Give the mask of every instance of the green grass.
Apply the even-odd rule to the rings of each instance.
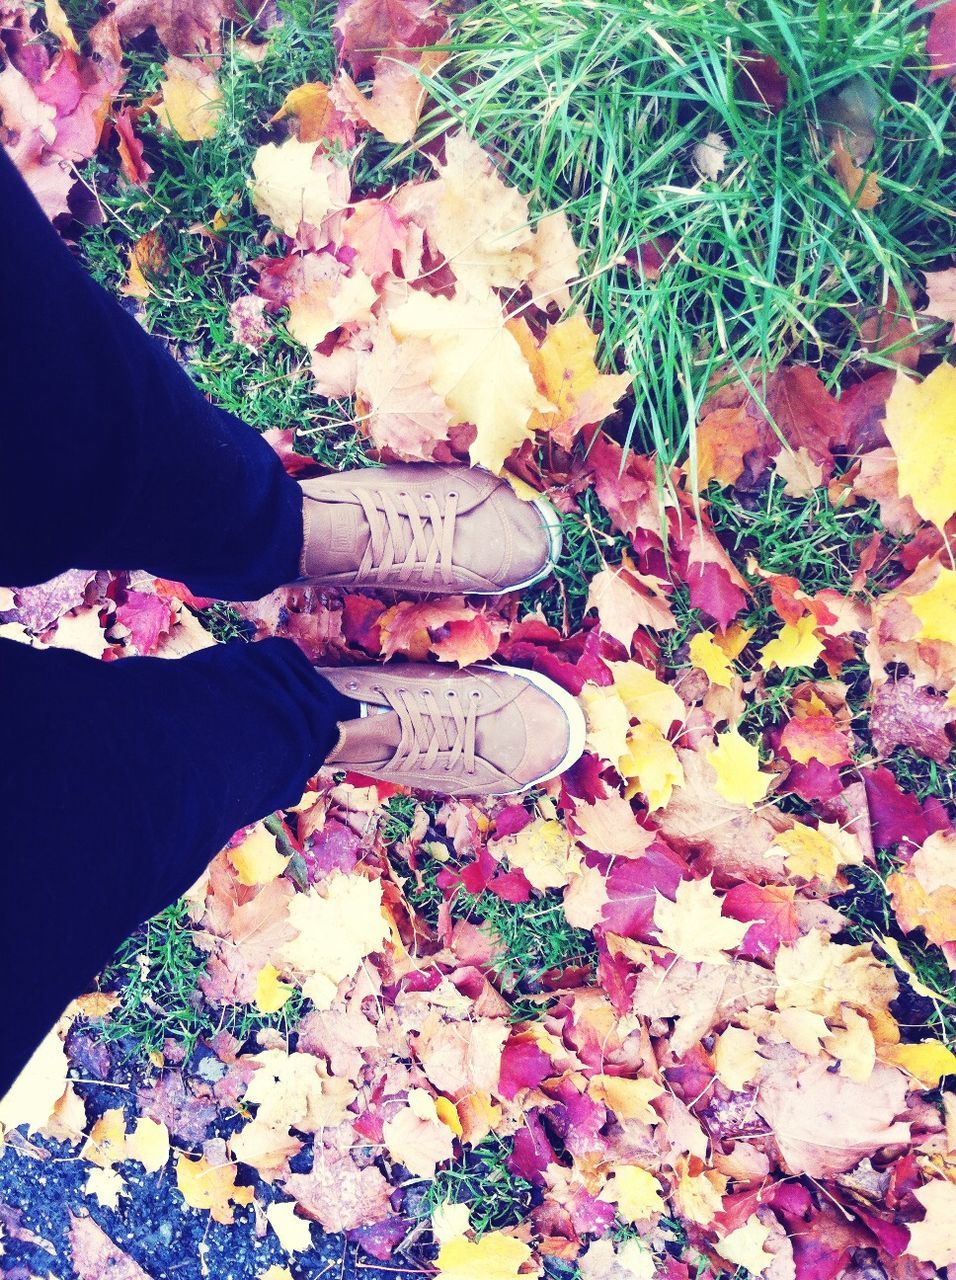
[[[831,385],[851,365],[886,361],[859,351],[853,308],[878,303],[891,285],[900,291],[953,249],[954,169],[946,151],[953,141],[953,96],[944,80],[928,83],[923,34],[914,0],[747,0],[731,6],[696,0],[604,0],[482,0],[458,20],[450,61],[430,83],[439,104],[415,145],[447,129],[449,116],[494,150],[511,183],[530,193],[537,212],[565,208],[584,252],[576,296],[601,329],[604,360],[634,374],[634,397],[624,429],[632,444],[669,462],[693,452],[692,426],[710,378],[723,366],[757,361],[763,376],[786,357],[819,365]],[[879,174],[884,197],[872,212],[857,209],[827,168],[824,94],[838,92],[856,77],[874,91],[879,108],[871,167]],[[789,81],[789,102],[779,115],[745,99],[734,55],[747,48],[773,55]],[[728,143],[726,167],[717,182],[699,178],[692,161],[693,146],[714,130]],[[658,236],[673,240],[675,252],[655,283],[632,266],[637,246]]]
[[[908,934],[900,930],[885,883],[889,875],[900,868],[902,860],[890,852],[877,850],[875,866],[848,867],[844,870],[852,886],[850,891],[830,901],[848,919],[847,940],[857,943],[871,943],[879,949],[880,937],[888,937],[896,941],[904,958],[912,967],[917,979],[928,989],[939,994],[938,1000],[915,992],[902,971],[895,970],[901,989],[901,997],[895,1012],[904,1041],[918,1041],[934,1035],[951,1049],[956,1049],[956,1002],[951,973],[941,950],[927,941],[920,930]]]
[[[184,1047],[187,1058],[200,1039],[208,1039],[224,1028],[243,1043],[257,1030],[268,1025],[287,1032],[295,1027],[303,1011],[303,997],[295,989],[283,1009],[273,1015],[262,1015],[253,1008],[224,1007],[218,1010],[206,1002],[199,985],[206,968],[207,956],[195,943],[186,901],[181,898],[143,925],[123,943],[99,979],[101,988],[119,992],[121,1004],[95,1028],[97,1033],[105,1042],[125,1042],[129,1057],[161,1052],[167,1038]]]
[[[84,179],[97,193],[107,219],[84,234],[81,247],[93,276],[115,292],[127,277],[129,249],[144,233],[159,233],[169,262],[164,270],[149,277],[153,293],[144,306],[146,327],[165,340],[208,398],[258,429],[294,429],[297,450],[337,469],[362,464],[366,459],[362,436],[355,431],[350,403],[324,401],[314,394],[307,351],[288,336],[280,318],[273,321],[273,335],[258,354],[234,342],[228,316],[229,303],[251,292],[256,278],[248,263],[280,249],[262,247],[267,224],[253,209],[246,189],[256,148],[274,136],[268,123],[290,89],[310,80],[329,80],[334,66],[331,26],[333,6],[287,5],[283,23],[271,30],[266,57],[256,64],[243,58],[228,31],[218,80],[225,102],[216,136],[198,143],[181,141],[173,132],[161,129],[149,112],[138,123],[154,173],[145,191],[118,178],[115,156],[100,154],[84,168]],[[164,55],[159,49],[128,54],[130,73],[123,92],[134,105],[158,87]],[[210,226],[219,211],[228,219],[214,242],[196,229]]]
[[[565,915],[562,895],[550,891],[525,903],[510,903],[487,891],[474,896],[460,889],[452,902],[453,916],[469,919],[492,937],[502,948],[489,965],[505,995],[537,993],[542,976],[551,969],[575,965],[592,965],[596,958],[596,945],[592,932],[569,925]]]
[[[506,1163],[512,1151],[512,1141],[492,1134],[470,1149],[465,1149],[462,1157],[438,1172],[420,1201],[419,1213],[424,1217],[430,1217],[435,1209],[446,1202],[469,1204],[470,1224],[479,1238],[484,1232],[522,1223],[531,1206],[532,1186],[528,1181],[510,1171]]]

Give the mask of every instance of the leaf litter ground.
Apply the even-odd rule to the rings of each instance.
[[[546,492],[562,513],[568,552],[545,588],[479,606],[462,597],[413,603],[291,587],[255,603],[222,605],[141,573],[81,572],[0,597],[2,634],[115,659],[283,634],[321,661],[502,661],[548,673],[583,703],[589,750],[562,778],[517,800],[483,804],[412,796],[353,775],[318,774],[297,806],[237,834],[184,899],[144,926],[62,1018],[0,1111],[0,1256],[5,1275],[207,1275],[268,1280],[412,1269],[459,1280],[540,1275],[685,1279],[745,1271],[774,1280],[826,1280],[859,1272],[919,1280],[955,1263],[951,1231],[955,1205],[956,858],[951,813],[956,671],[954,268],[943,244],[913,283],[843,310],[843,358],[810,364],[802,338],[761,364],[726,348],[698,350],[706,373],[686,443],[652,457],[627,450],[635,371],[646,386],[661,372],[623,359],[582,252],[590,231],[574,210],[531,204],[520,175],[428,104],[459,93],[461,46],[445,67],[449,16],[422,3],[344,2],[335,15],[264,11],[253,20],[216,3],[15,9],[5,30],[0,92],[4,139],[49,214],[215,399],[262,428],[292,474],[398,458],[470,461],[506,473],[521,493]],[[812,177],[872,244],[905,173],[875,170],[874,149],[896,80],[874,87],[834,79]],[[801,15],[775,18],[788,53],[756,22],[728,46],[735,136],[748,111],[764,130],[792,117]],[[692,235],[642,236],[637,225],[599,269],[637,277],[648,309],[695,266]],[[683,191],[719,203],[761,166],[712,128],[688,139]],[[906,28],[921,76],[948,94],[950,2]]]

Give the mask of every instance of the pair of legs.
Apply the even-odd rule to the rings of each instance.
[[[515,674],[349,669],[322,675],[289,640],[220,646],[174,661],[136,657],[105,664],[65,650],[40,650],[0,638],[0,844],[3,869],[0,932],[0,1096],[55,1018],[133,928],[183,892],[235,830],[299,799],[309,777],[328,759],[429,790],[508,791],[553,772],[580,749],[580,726],[558,692]],[[211,597],[250,600],[305,574],[335,584],[486,591],[518,584],[551,549],[543,522],[481,473],[399,469],[309,482],[305,496],[257,434],[236,418],[208,404],[167,353],[78,267],[0,150],[0,363],[0,583],[24,587],[73,567],[147,568]]]

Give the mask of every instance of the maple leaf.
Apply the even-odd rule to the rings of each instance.
[[[606,566],[590,579],[586,609],[598,612],[601,628],[618,640],[629,650],[635,633],[640,627],[656,630],[671,630],[677,626],[659,579],[638,572],[626,557],[622,565],[616,568]]]
[[[811,1060],[799,1055],[795,1058],[784,1057],[771,1061],[759,1086],[756,1107],[773,1131],[787,1170],[793,1174],[825,1179],[851,1168],[866,1156],[897,1143],[906,1143],[909,1137],[909,1125],[895,1120],[905,1109],[906,1080],[896,1069],[877,1063],[867,1084],[860,1084],[830,1072],[826,1060]]]
[[[937,1178],[914,1190],[913,1194],[925,1211],[922,1221],[908,1224],[910,1236],[906,1251],[913,1256],[941,1268],[953,1265],[956,1261],[956,1242],[954,1238],[952,1228],[956,1215],[956,1184],[944,1178]]]
[[[501,179],[489,155],[462,130],[445,138],[445,160],[436,165],[438,176],[430,182],[407,185],[397,196],[397,206],[403,214],[423,224],[431,240],[449,264],[464,292],[479,297],[492,287],[516,287],[525,281],[533,268],[532,235],[528,223],[528,198]],[[538,408],[549,407],[544,397]]]
[[[762,416],[756,417],[750,402],[739,405],[716,408],[704,414],[697,427],[696,440],[698,489],[703,491],[713,479],[723,487],[732,486],[745,474],[748,458],[755,459],[767,454],[773,438]]]
[[[934,0],[917,0],[917,8],[930,11],[929,28],[926,45],[926,50],[931,66],[929,77],[930,81],[942,78],[952,77],[956,71],[956,56],[953,51],[956,46],[956,4],[951,0],[944,0],[940,5]]]
[[[785,622],[775,638],[763,646],[760,652],[760,664],[767,672],[775,667],[781,670],[796,667],[812,667],[824,649],[823,643],[815,634],[818,623],[813,613],[807,612],[794,623]]]
[[[743,738],[735,726],[717,736],[715,749],[704,753],[707,761],[716,773],[715,790],[725,799],[734,804],[753,806],[765,797],[773,775],[760,770],[758,748]]]
[[[383,1138],[391,1159],[405,1166],[415,1176],[433,1179],[437,1165],[451,1159],[453,1152],[453,1132],[439,1117],[434,1098],[425,1090],[416,1088],[409,1091],[406,1106],[391,1117],[383,1126]]]
[[[788,871],[808,881],[817,879],[826,884],[832,884],[840,868],[846,865],[860,865],[864,860],[864,853],[859,841],[852,833],[842,830],[838,825],[819,822],[817,830],[799,822],[789,830],[781,832],[776,836],[774,847],[783,850]]]
[[[488,659],[497,649],[505,625],[500,620],[467,606],[462,596],[435,601],[417,602],[403,601],[382,613],[378,621],[381,638],[382,656],[387,659],[398,653],[405,654],[420,662],[432,651],[442,660],[457,662],[460,667]]]
[[[603,920],[607,931],[623,936],[648,941],[656,938],[654,915],[659,896],[674,895],[687,869],[685,861],[664,845],[656,843],[640,858],[616,862],[611,868],[606,878],[607,900],[603,908]]]
[[[110,14],[94,27],[90,34],[91,43],[96,47],[98,33],[112,25],[123,39],[133,39],[152,27],[170,53],[187,57],[203,51],[216,54],[221,48],[220,28],[223,21],[237,16],[232,0],[194,0],[187,6],[168,0],[119,0]]]
[[[618,761],[618,769],[629,784],[627,790],[628,798],[638,792],[645,796],[649,811],[662,809],[669,803],[674,787],[680,787],[684,781],[684,772],[674,747],[654,724],[638,724],[628,732],[625,751]]]
[[[908,676],[896,681],[888,681],[876,689],[871,700],[870,729],[874,746],[881,756],[889,756],[898,745],[906,746],[941,764],[946,764],[953,747],[953,728],[956,724],[956,707],[943,696],[917,685],[912,677]]]
[[[289,859],[278,852],[275,836],[261,824],[257,824],[238,845],[228,849],[228,858],[236,870],[239,883],[248,886],[262,885],[272,881],[285,870]]]
[[[472,1241],[463,1237],[453,1239],[442,1245],[436,1259],[437,1272],[435,1280],[519,1280],[519,1275],[539,1275],[540,1271],[520,1271],[531,1258],[531,1249],[527,1244],[500,1231],[486,1232],[479,1240]]]
[[[253,205],[261,213],[269,217],[280,230],[292,237],[296,236],[302,224],[319,228],[330,213],[345,207],[349,197],[349,181],[345,170],[324,153],[317,143],[306,143],[290,137],[280,145],[268,143],[258,148],[253,161],[250,188]]]
[[[288,916],[298,935],[283,946],[281,955],[288,964],[303,975],[302,992],[320,1008],[328,1008],[334,1000],[338,984],[353,975],[365,956],[381,948],[390,931],[381,911],[382,883],[333,871],[319,887],[314,886],[304,893],[297,894],[290,902]]]
[[[623,1221],[633,1223],[650,1220],[667,1211],[667,1206],[662,1194],[662,1187],[657,1178],[647,1170],[637,1165],[619,1165],[613,1170],[607,1183],[600,1193],[599,1198],[615,1204],[619,1215]]]
[[[237,1169],[233,1163],[213,1164],[204,1155],[194,1160],[184,1153],[180,1153],[176,1168],[177,1186],[187,1204],[194,1208],[208,1210],[213,1220],[226,1225],[234,1222],[233,1205],[250,1204],[254,1197],[253,1187],[236,1186]]]
[[[351,0],[340,7],[334,23],[339,42],[339,55],[358,73],[374,68],[381,55],[391,50],[421,47],[434,43],[444,30],[447,19],[433,5],[431,0]]]
[[[534,347],[532,342],[523,345],[539,391],[553,406],[553,410],[535,414],[532,423],[535,429],[547,432],[562,448],[569,449],[584,426],[600,422],[609,415],[630,384],[630,375],[601,374],[596,364],[597,338],[582,313],[560,319],[549,328],[540,347]]]
[[[359,1168],[348,1154],[341,1154],[327,1148],[313,1148],[314,1156],[311,1172],[295,1173],[284,1179],[283,1189],[294,1198],[305,1216],[319,1223],[325,1232],[343,1232],[383,1220],[391,1214],[390,1195],[391,1189],[380,1171],[374,1166]]]
[[[928,940],[944,948],[951,968],[956,968],[956,899],[956,836],[950,833],[936,832],[929,836],[904,867],[887,878],[886,886],[901,928],[907,933],[922,927]]]
[[[366,96],[344,71],[340,71],[330,95],[331,102],[349,120],[369,126],[377,131],[389,142],[396,144],[410,141],[415,134],[427,96],[427,89],[422,79],[434,75],[448,58],[446,50],[424,50],[417,58],[407,54],[408,59],[396,57],[383,58],[376,63],[371,97]]]
[[[919,638],[923,640],[953,643],[956,636],[956,571],[943,567],[932,585],[924,591],[908,597],[908,604],[920,622]]]
[[[159,122],[174,132],[185,142],[199,141],[215,136],[223,108],[223,97],[214,73],[199,60],[171,57],[164,66],[164,79],[161,83],[161,99],[155,109]]]
[[[725,952],[738,946],[747,932],[748,925],[722,915],[723,900],[713,891],[712,877],[699,880],[682,879],[678,884],[673,902],[659,893],[654,911],[654,921],[661,945],[684,960],[720,965],[729,963]]]
[[[956,366],[942,363],[921,383],[899,373],[886,405],[885,431],[898,461],[900,494],[910,497],[918,513],[942,531],[956,509]]]
[[[266,963],[256,976],[255,1005],[262,1013],[269,1014],[277,1012],[285,1005],[296,988],[279,980],[278,970],[270,963]]]
[[[578,830],[577,839],[590,849],[613,856],[635,858],[644,853],[653,839],[653,833],[641,826],[627,801],[615,793],[593,803],[579,805],[575,810],[573,820]]]
[[[689,646],[689,656],[692,666],[704,672],[712,684],[728,689],[732,687],[734,674],[728,655],[717,642],[713,633],[705,631],[696,634],[691,638]]]
[[[660,680],[651,669],[633,661],[629,662],[612,662],[608,664],[612,674],[615,689],[623,702],[630,716],[655,727],[662,733],[668,733],[674,725],[683,721],[685,714],[684,703],[673,687]]]
[[[530,418],[534,409],[547,410],[551,405],[537,392],[530,370],[513,335],[506,327],[499,303],[490,292],[476,296],[436,297],[418,291],[388,315],[392,330],[399,339],[416,338],[428,340],[434,352],[434,364],[429,373],[429,383],[450,409],[452,423],[472,423],[478,432],[469,452],[473,464],[499,474],[506,457],[531,434]],[[488,376],[489,369],[495,370],[494,378]]]
[[[495,842],[495,851],[500,850],[506,854],[510,865],[521,869],[533,887],[543,891],[567,885],[580,868],[582,857],[581,851],[573,843],[564,826],[557,821],[537,818],[516,834]]]
[[[728,1089],[739,1092],[757,1076],[763,1064],[758,1052],[759,1040],[752,1030],[730,1026],[717,1038],[714,1047],[714,1065],[717,1076]]]
[[[719,1255],[737,1267],[744,1267],[753,1276],[762,1275],[773,1262],[776,1255],[767,1251],[764,1247],[770,1235],[770,1228],[759,1219],[756,1214],[752,1214],[742,1226],[730,1232],[714,1246]]]

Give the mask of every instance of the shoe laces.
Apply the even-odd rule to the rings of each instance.
[[[441,757],[445,770],[451,774],[460,765],[465,774],[472,775],[476,770],[476,724],[481,692],[473,688],[463,694],[455,689],[434,690],[397,687],[393,689],[379,688],[374,689],[396,712],[400,728],[400,739],[389,765],[399,770],[431,769]]]
[[[359,578],[366,580],[388,580],[395,572],[403,583],[417,576],[422,583],[452,581],[454,569],[452,556],[459,494],[453,491],[446,494],[443,509],[433,493],[421,494],[422,512],[410,493],[403,491],[395,493],[386,489],[367,491],[361,488],[354,491],[354,496],[362,506],[370,531],[370,539],[364,551],[358,571]]]

